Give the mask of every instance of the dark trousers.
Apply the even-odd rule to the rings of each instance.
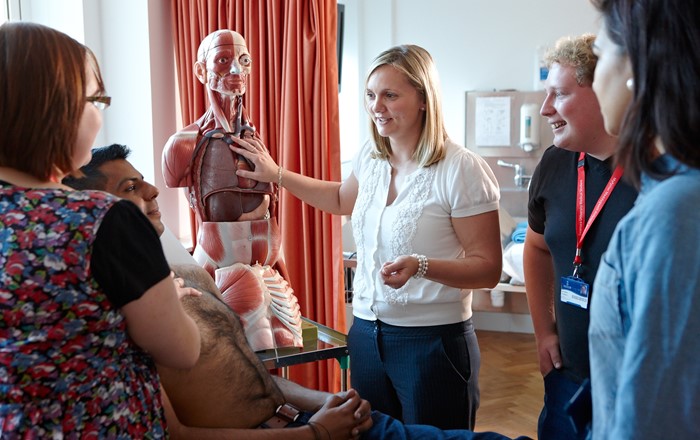
[[[558,370],[554,369],[544,377],[544,406],[539,417],[538,424],[538,439],[542,440],[577,439],[583,440],[587,437],[587,432],[577,432],[571,418],[571,414],[566,409],[569,402],[579,389],[580,385],[576,382],[568,378],[565,374]]]
[[[355,318],[348,335],[352,385],[362,397],[368,400],[373,408],[407,424],[422,424],[431,425],[444,429],[473,429],[479,401],[478,375],[480,363],[479,347],[471,320],[454,324],[423,327],[402,327],[390,325],[379,321],[369,321]]]
[[[423,425],[405,425],[385,415],[375,411],[372,414],[374,424],[371,429],[360,437],[364,440],[510,440],[510,438],[495,432],[474,432],[467,430],[442,430],[433,426]],[[521,436],[515,440],[529,440],[529,437]]]

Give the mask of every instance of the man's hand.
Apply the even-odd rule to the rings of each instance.
[[[537,340],[537,347],[540,370],[543,377],[547,375],[553,368],[559,369],[562,365],[561,356],[559,348],[559,341],[557,333],[554,333]]]
[[[356,439],[363,433],[370,429],[373,423],[371,417],[371,408],[369,402],[361,398],[353,388],[347,391],[335,394],[328,397],[325,403],[317,413],[310,419],[309,424],[315,423],[318,429],[322,431],[325,429],[332,439]],[[321,432],[322,437],[325,435]]]
[[[174,282],[176,287],[177,294],[179,299],[181,299],[187,296],[193,296],[198,297],[202,295],[200,291],[191,287],[185,287],[185,280],[176,276],[174,272],[170,271],[170,275]]]

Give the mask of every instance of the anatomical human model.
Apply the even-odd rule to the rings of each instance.
[[[163,152],[163,172],[167,187],[186,187],[191,205],[196,214],[198,229],[194,258],[213,276],[227,303],[240,315],[250,345],[257,351],[283,347],[302,347],[300,308],[289,283],[280,248],[281,239],[276,217],[276,197],[271,184],[238,177],[235,170],[253,168],[245,159],[229,149],[233,137],[261,140],[246,113],[242,102],[252,61],[244,38],[233,30],[219,30],[210,34],[200,43],[194,68],[195,76],[205,85],[210,107],[197,121],[170,137]]]

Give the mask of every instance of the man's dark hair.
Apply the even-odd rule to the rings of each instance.
[[[92,189],[104,190],[107,182],[107,177],[98,169],[104,164],[116,160],[126,160],[131,152],[127,146],[119,144],[114,144],[107,146],[92,149],[92,157],[90,162],[78,170],[82,173],[82,177],[70,175],[66,176],[62,181],[63,184],[79,190]]]

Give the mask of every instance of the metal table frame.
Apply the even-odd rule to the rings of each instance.
[[[347,391],[347,379],[349,364],[349,354],[347,346],[347,335],[310,320],[306,318],[302,318],[304,321],[317,327],[318,333],[318,337],[316,341],[304,342],[304,348],[287,348],[276,351],[271,350],[257,354],[267,369],[280,368],[282,371],[282,377],[288,380],[288,367],[294,365],[310,362],[335,358],[339,362],[341,370],[341,391]]]

